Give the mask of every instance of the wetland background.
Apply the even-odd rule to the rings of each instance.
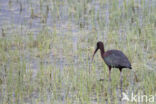
[[[109,103],[120,104],[119,97],[120,93],[119,86],[119,79],[120,74],[118,69],[112,69],[112,92],[113,102],[109,94],[108,69],[101,58],[99,52],[96,56],[92,65],[90,62],[97,41],[103,41],[105,46],[105,50],[114,49],[122,50],[128,57],[131,63],[132,63],[133,71],[125,69],[123,72],[123,91],[128,93],[130,95],[133,91],[136,95],[140,92],[146,95],[156,95],[156,0],[74,0],[0,0],[0,104],[111,104]],[[125,100],[124,104],[148,104],[145,102],[126,102]],[[104,79],[104,81],[99,81],[100,79]]]

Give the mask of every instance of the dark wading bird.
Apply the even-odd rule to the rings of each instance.
[[[95,51],[94,52],[92,59],[93,61],[94,56],[98,50],[99,49],[100,49],[101,55],[102,58],[108,67],[109,69],[109,81],[111,81],[111,68],[119,68],[120,72],[120,76],[121,92],[121,98],[122,96],[122,70],[123,68],[127,68],[132,69],[131,64],[128,59],[124,54],[122,51],[118,50],[109,50],[105,52],[103,42],[99,41],[98,43],[97,41],[97,46]]]

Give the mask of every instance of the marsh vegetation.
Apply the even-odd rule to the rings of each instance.
[[[91,58],[98,40],[103,41],[106,50],[113,49],[118,49],[123,51],[129,59],[132,64],[132,70],[123,70],[123,91],[130,95],[132,92],[135,94],[141,93],[145,95],[156,95],[156,0],[76,0],[78,1],[70,0],[0,0],[0,104],[78,104],[120,104],[119,98],[120,92],[119,88],[120,74],[119,70],[115,69],[112,70],[112,80],[111,84],[112,88],[112,101],[109,93],[108,68],[104,63],[99,54],[97,54],[92,65],[91,62]],[[128,102],[124,101],[125,104],[138,104],[138,102]],[[141,102],[141,104],[146,103],[147,102]],[[105,79],[102,81],[99,79]]]

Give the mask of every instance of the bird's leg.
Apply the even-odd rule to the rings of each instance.
[[[109,80],[111,83],[111,67],[109,67]]]
[[[120,69],[120,84],[121,96],[121,100],[123,96],[122,93],[122,69]]]
[[[109,91],[110,95],[111,103],[112,104],[113,101],[112,92],[111,79],[111,67],[109,67]]]

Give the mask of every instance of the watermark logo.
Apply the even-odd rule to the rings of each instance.
[[[123,96],[122,101],[135,102],[151,102],[149,103],[155,102],[156,98],[155,100],[156,95],[143,95],[142,93],[134,94],[133,92],[129,95],[123,92]]]

